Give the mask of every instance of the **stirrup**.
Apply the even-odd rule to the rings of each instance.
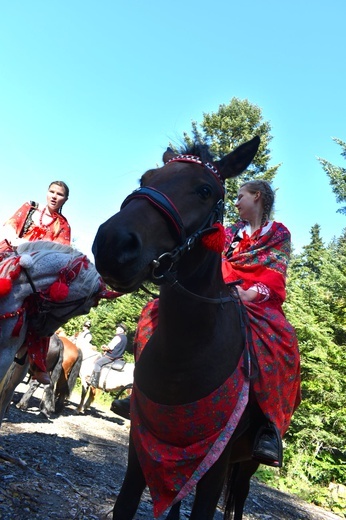
[[[275,424],[269,423],[260,427],[255,438],[254,447],[252,455],[253,459],[265,465],[273,467],[282,467],[283,461],[283,449],[281,436]]]

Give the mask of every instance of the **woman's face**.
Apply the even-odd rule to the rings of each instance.
[[[253,216],[257,207],[256,201],[258,201],[260,195],[259,192],[252,193],[247,190],[245,186],[239,189],[238,194],[237,201],[236,199],[235,205],[239,213],[239,215],[242,220],[247,220]]]
[[[56,184],[52,184],[49,188],[47,194],[47,206],[50,212],[56,212],[60,209],[67,199],[66,193],[64,188]]]

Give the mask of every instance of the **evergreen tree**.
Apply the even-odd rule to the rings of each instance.
[[[332,189],[336,197],[337,203],[342,203],[346,202],[346,168],[334,165],[328,161],[324,159],[318,157],[318,159],[321,164],[323,169],[327,174],[329,178]],[[341,155],[346,159],[346,143],[336,138],[332,138],[342,149]],[[346,214],[346,205],[338,210],[340,212]]]
[[[270,167],[269,163],[271,159],[269,144],[272,139],[270,123],[263,120],[260,108],[246,100],[241,100],[233,97],[228,105],[220,105],[218,111],[210,114],[204,113],[202,122],[199,124],[193,120],[192,125],[192,138],[184,132],[184,143],[189,146],[195,141],[208,145],[215,159],[219,159],[244,142],[258,135],[261,141],[257,154],[246,172],[235,179],[228,179],[226,183],[227,187],[225,221],[232,222],[237,219],[238,215],[234,208],[234,202],[240,185],[246,181],[252,179],[261,178],[271,183],[280,165]]]
[[[311,270],[311,272],[317,274],[315,275],[320,275],[321,267],[323,260],[323,255],[325,251],[324,245],[320,235],[320,227],[317,223],[310,229],[311,240],[308,245],[303,247],[303,263],[307,269]]]
[[[344,412],[346,408],[346,385],[345,381],[346,359],[345,343],[339,343],[342,317],[335,319],[342,305],[340,301],[345,293],[343,266],[346,259],[340,250],[340,267],[335,261],[335,249],[324,247],[320,239],[318,226],[313,226],[311,241],[302,254],[293,257],[289,271],[288,284],[288,296],[285,306],[286,315],[296,329],[301,353],[302,401],[294,415],[286,440],[288,444],[286,453],[289,463],[283,473],[290,481],[298,475],[301,480],[301,488],[306,482],[306,491],[311,495],[311,483],[326,487],[319,494],[327,494],[327,487],[331,481],[344,482],[346,458],[346,420]],[[322,503],[321,495],[316,501]]]

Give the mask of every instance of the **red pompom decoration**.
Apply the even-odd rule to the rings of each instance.
[[[4,278],[0,278],[0,298],[3,297],[7,296],[11,291],[12,289],[12,282],[10,279]]]
[[[220,253],[224,250],[225,244],[226,234],[224,226],[218,222],[211,227],[216,230],[210,232],[206,235],[203,236],[201,240],[204,247],[215,252]]]
[[[59,281],[55,281],[51,286],[49,290],[49,297],[54,301],[61,301],[67,298],[69,291],[69,287],[64,283]]]

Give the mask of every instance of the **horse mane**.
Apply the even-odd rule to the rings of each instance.
[[[215,159],[208,145],[197,141],[196,141],[188,145],[185,143],[180,146],[178,153],[184,155],[193,155],[199,157],[204,163],[209,162],[213,162]]]
[[[71,246],[49,241],[36,241],[32,242],[24,242],[18,245],[17,250],[18,254],[37,252],[45,253],[55,251],[53,252],[70,253],[76,253],[76,255],[81,255],[81,253]]]
[[[87,259],[89,268],[83,269],[79,272],[78,279],[78,283],[80,287],[84,286],[89,296],[95,293],[97,284],[98,288],[100,284],[100,276],[95,267],[85,255],[73,247],[72,246],[56,243],[49,241],[36,241],[34,242],[24,242],[18,246],[17,251],[18,255],[36,253],[32,255],[33,265],[47,257],[51,255],[66,255],[66,267],[76,259],[80,258],[82,262],[84,258]]]

